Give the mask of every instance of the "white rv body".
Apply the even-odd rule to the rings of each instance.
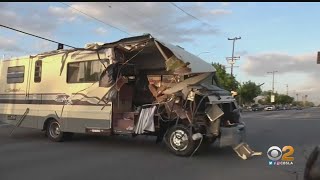
[[[233,146],[242,142],[245,134],[245,125],[240,119],[240,112],[236,102],[229,92],[218,87],[214,67],[210,64],[180,47],[158,41],[150,35],[140,36],[122,39],[116,42],[103,44],[87,44],[85,48],[52,51],[36,55],[0,61],[0,120],[16,126],[34,128],[44,130],[50,139],[54,141],[63,141],[64,137],[73,133],[120,134],[138,135],[139,134],[156,135],[159,142],[164,138],[170,151],[177,155],[186,156],[191,154],[196,148],[198,139],[204,137],[211,143],[220,138],[220,146]]]

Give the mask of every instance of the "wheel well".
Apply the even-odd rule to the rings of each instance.
[[[42,128],[43,131],[46,130],[48,125],[50,121],[55,121],[56,119],[51,117],[47,119],[46,119],[43,126],[43,130]]]

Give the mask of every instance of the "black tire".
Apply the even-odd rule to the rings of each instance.
[[[165,136],[165,141],[166,145],[169,150],[169,151],[178,156],[190,156],[198,145],[198,141],[194,141],[192,138],[192,136],[189,129],[185,126],[180,124],[179,125],[170,127],[167,132]]]
[[[69,135],[71,138],[71,135],[65,132],[62,132],[60,127],[61,127],[59,122],[55,120],[51,120],[48,124],[46,130],[46,134],[48,138],[52,141],[56,142],[60,142],[64,141]]]

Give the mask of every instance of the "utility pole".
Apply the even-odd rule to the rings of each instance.
[[[234,49],[235,41],[241,39],[241,37],[237,37],[233,38],[228,38],[228,40],[232,40],[233,42],[232,55],[231,59],[232,58],[230,65],[231,63],[231,77],[233,77],[233,64],[235,63],[234,56]]]
[[[287,89],[286,94],[288,97],[288,84],[286,84],[286,89],[287,87],[286,91]]]
[[[272,92],[274,95],[274,73],[279,71],[273,71],[271,72],[267,72],[268,74],[272,74],[273,75],[272,88]]]
[[[308,95],[305,95],[304,98],[304,108],[306,105]]]

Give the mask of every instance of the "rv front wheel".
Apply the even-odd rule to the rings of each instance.
[[[54,120],[53,120],[51,121],[50,121],[47,127],[46,133],[49,139],[56,142],[60,142],[64,140],[64,132],[61,131],[61,127],[58,121]]]
[[[171,127],[166,134],[165,138],[166,142],[166,144],[169,150],[176,155],[181,156],[188,156],[192,154],[195,149],[197,145],[197,141],[194,141],[191,136],[191,134],[189,128],[188,128],[183,125],[179,124],[179,125]]]

